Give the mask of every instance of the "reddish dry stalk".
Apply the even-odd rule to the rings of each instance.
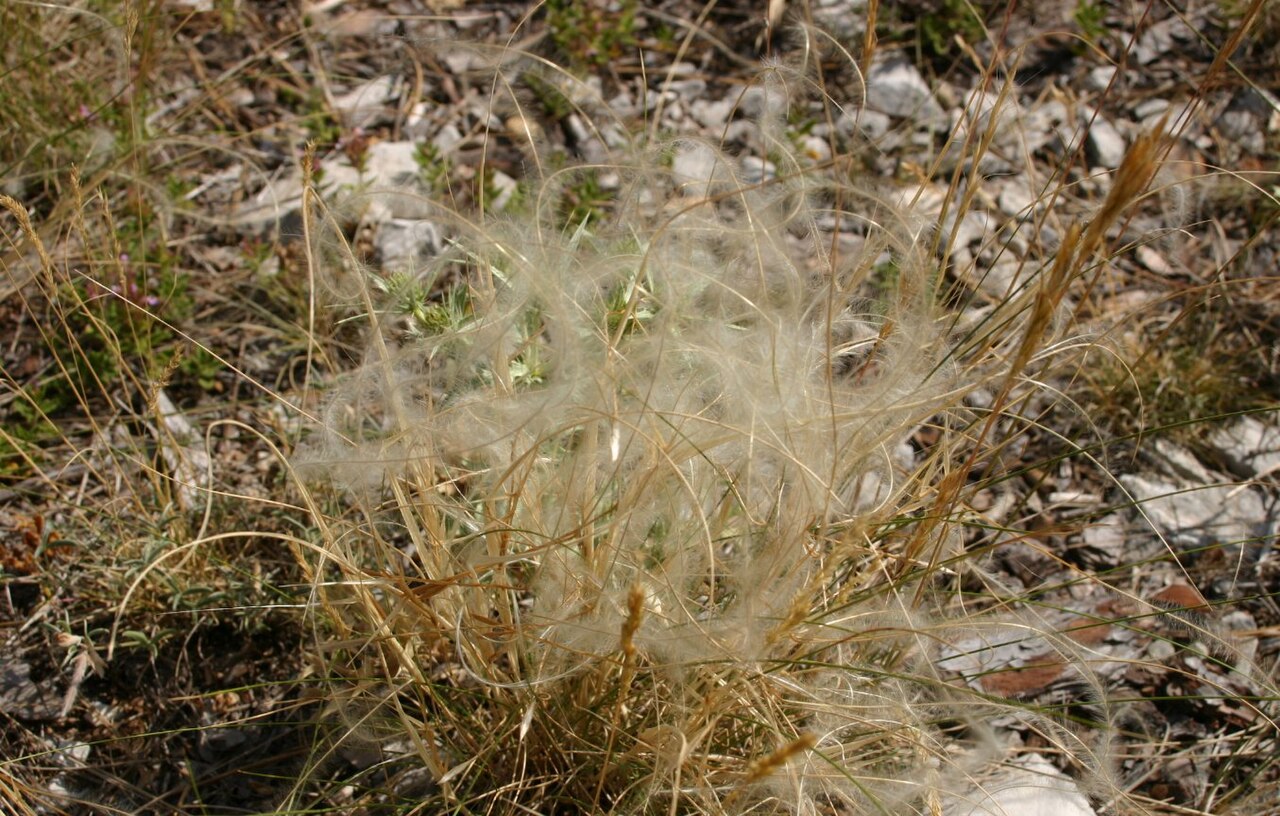
[[[866,23],[864,27],[864,36],[862,61],[859,67],[861,76],[865,77],[869,71],[878,46],[877,25],[879,6],[879,0],[870,0],[866,10]]]
[[[1117,169],[1114,181],[1102,206],[1084,232],[1074,265],[1078,269],[1084,265],[1104,243],[1106,232],[1148,189],[1167,152],[1170,141],[1166,133],[1167,113],[1152,130],[1137,137]],[[1103,266],[1099,265],[1098,269],[1087,283],[1075,315],[1079,316],[1098,280]],[[1063,252],[1067,245],[1065,240],[1055,261],[1055,271],[1063,259]]]
[[[1167,144],[1164,118],[1153,130],[1138,137],[1122,161],[1110,191],[1102,206],[1086,228],[1073,224],[1059,247],[1051,270],[1041,280],[1022,339],[967,459],[961,467],[948,473],[941,482],[931,509],[907,545],[900,569],[918,562],[949,509],[954,506],[998,418],[1002,415],[1014,387],[1042,342],[1069,286],[1103,243],[1108,229],[1145,193],[1154,177]],[[936,568],[940,554],[939,547],[932,547],[925,572],[930,573]],[[1097,279],[1096,273],[1086,285],[1080,303],[1085,303]],[[921,582],[914,603],[920,603],[926,582]]]
[[[628,616],[622,627],[620,640],[626,666],[632,668],[637,651],[634,641],[634,636],[638,631],[642,622],[644,607],[644,592],[638,584],[633,584],[629,590],[628,601]]]
[[[623,669],[619,684],[613,720],[605,752],[605,759],[598,779],[595,800],[601,801],[605,784],[613,769],[610,759],[625,717],[627,713],[626,702],[635,673],[635,661],[638,650],[633,640],[640,627],[643,619],[645,594],[640,584],[632,584],[628,596],[628,615],[622,626],[620,636],[620,645],[623,656]]]

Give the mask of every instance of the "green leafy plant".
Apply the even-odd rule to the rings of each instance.
[[[414,159],[419,168],[419,176],[426,189],[438,194],[444,192],[447,186],[450,167],[448,160],[441,153],[439,149],[434,143],[425,141],[419,143],[415,150]]]
[[[604,66],[635,45],[634,33],[637,4],[632,0],[619,0],[611,3],[607,0],[550,0],[545,4],[547,23],[553,42],[573,62],[580,65]]]
[[[602,186],[598,172],[592,169],[588,169],[574,175],[573,180],[566,184],[560,194],[560,222],[568,228],[573,229],[583,224],[589,224],[602,218],[613,199],[612,193]]]
[[[984,21],[978,14],[978,6],[970,0],[941,0],[940,4],[916,18],[916,33],[923,51],[934,58],[946,57],[954,52],[953,40],[958,37],[971,44],[980,41],[985,35]]]
[[[532,92],[542,111],[549,120],[556,121],[562,120],[574,112],[574,107],[572,102],[563,90],[555,83],[545,78],[535,71],[526,71],[520,75],[521,82]]]
[[[1086,40],[1092,43],[1100,42],[1107,33],[1106,24],[1107,8],[1103,0],[1079,0],[1073,13],[1073,18]]]

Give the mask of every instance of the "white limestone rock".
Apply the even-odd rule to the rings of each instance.
[[[1074,781],[1057,770],[1049,761],[1037,754],[1027,754],[1001,768],[985,780],[979,780],[967,793],[952,795],[944,808],[945,816],[1097,816],[1086,798],[1080,791]]]
[[[919,70],[904,58],[895,56],[875,62],[867,73],[866,107],[893,117],[909,119],[922,124],[945,124],[947,116],[935,98],[930,87]]]

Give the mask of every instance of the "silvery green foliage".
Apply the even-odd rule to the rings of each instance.
[[[477,220],[456,219],[452,248],[422,271],[418,291],[435,291],[434,301],[415,300],[416,330],[406,334],[390,316],[374,324],[369,362],[333,391],[321,444],[309,456],[339,483],[366,490],[401,482],[416,483],[412,507],[397,501],[404,525],[417,529],[412,562],[430,578],[466,574],[470,590],[443,592],[432,599],[441,617],[455,622],[458,656],[477,677],[503,686],[473,656],[508,649],[519,658],[520,686],[556,683],[616,653],[634,592],[644,597],[633,644],[677,688],[689,667],[717,663],[745,675],[759,674],[765,661],[793,654],[798,642],[820,659],[854,660],[853,651],[837,645],[852,626],[910,627],[905,607],[883,601],[826,609],[821,597],[848,557],[850,537],[893,515],[903,476],[891,453],[909,430],[956,396],[931,302],[935,268],[920,226],[867,191],[804,163],[784,137],[769,142],[777,176],[761,184],[745,183],[734,160],[710,143],[693,145],[714,158],[707,176],[692,183],[668,165],[688,141],[622,148],[607,170],[619,179],[617,197],[603,218],[557,224],[554,201],[579,169],[550,174],[519,209]],[[828,755],[842,757],[842,734],[871,718],[909,718],[914,690],[875,690],[868,675],[820,672],[777,688],[820,726]],[[774,791],[801,811],[815,794],[863,796],[875,785],[842,781],[814,766],[815,779]],[[833,253],[832,224],[866,233],[860,252]],[[908,749],[887,760],[897,775],[914,762]],[[875,795],[904,800],[919,788],[914,784]],[[761,133],[779,134],[778,121],[765,121]],[[787,105],[773,104],[762,115],[779,116]],[[494,618],[515,624],[495,634]],[[405,293],[404,280],[382,290]]]
[[[330,405],[330,420],[338,428],[344,415],[361,417],[362,427],[344,427],[363,453],[331,451],[359,463],[362,478],[423,466],[447,479],[467,477],[468,495],[450,499],[442,509],[465,529],[484,530],[500,522],[475,497],[499,498],[514,552],[534,553],[534,620],[549,628],[542,640],[592,652],[613,648],[627,591],[638,582],[650,596],[654,614],[642,631],[645,646],[672,658],[759,655],[760,639],[811,576],[816,531],[885,498],[891,449],[902,432],[931,412],[941,389],[930,380],[937,362],[927,297],[929,268],[915,249],[888,233],[880,244],[895,254],[900,286],[921,294],[878,305],[857,299],[867,258],[828,258],[829,236],[815,226],[813,199],[831,196],[823,182],[804,173],[758,188],[744,187],[723,159],[704,199],[688,199],[648,151],[617,170],[631,176],[612,222],[559,229],[533,214],[487,222],[426,274],[441,278],[464,268],[468,306],[454,321],[368,365]],[[479,538],[448,554],[456,566],[485,564],[487,549]]]

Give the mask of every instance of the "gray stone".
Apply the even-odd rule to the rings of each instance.
[[[384,270],[388,272],[413,272],[425,261],[439,252],[441,248],[441,239],[437,225],[429,221],[391,218],[379,224],[374,240],[374,245],[380,256]]]
[[[165,389],[161,388],[156,391],[153,397],[155,408],[163,423],[165,432],[153,431],[162,456],[172,474],[177,494],[183,507],[196,507],[207,489],[211,465],[210,456],[206,448],[200,441],[203,436],[190,420],[186,412],[179,410],[167,395]]]
[[[706,128],[717,131],[721,130],[729,120],[736,104],[732,98],[724,98],[713,101],[699,100],[689,108],[690,115],[701,125]]]
[[[1058,249],[1060,242],[1060,236],[1057,230],[1051,224],[1045,223],[1040,226],[1037,240],[1041,251],[1047,256],[1052,256]]]
[[[705,80],[699,79],[684,79],[659,84],[660,88],[665,91],[676,94],[681,100],[689,102],[701,97],[706,90],[707,84]]]
[[[1073,150],[1079,136],[1071,121],[1069,112],[1065,104],[1057,100],[1049,100],[1043,104],[1033,107],[1023,115],[1020,129],[1025,152],[1031,154],[1050,144],[1056,142],[1060,149],[1067,151]]]
[[[943,234],[954,233],[949,236],[949,242],[953,249],[960,248],[970,248],[972,244],[984,242],[995,227],[994,220],[987,212],[977,209],[966,212],[957,226],[953,214],[949,213],[947,219],[942,226]]]
[[[699,71],[698,66],[690,62],[684,61],[673,63],[666,68],[658,82],[660,84],[668,77],[674,78],[695,76]]]
[[[1159,252],[1149,245],[1143,245],[1135,248],[1135,259],[1146,269],[1158,275],[1167,277],[1174,274],[1174,270],[1166,258]]]
[[[204,761],[211,762],[224,758],[226,754],[242,750],[245,743],[249,741],[250,735],[242,728],[220,727],[209,727],[200,730],[199,742],[197,750]]]
[[[1017,137],[1017,132],[1012,129],[1019,119],[1019,113],[1016,102],[1016,90],[1010,90],[1002,99],[999,92],[974,89],[966,96],[962,115],[967,129],[982,133],[992,126],[993,119],[996,129],[995,138],[998,143],[1007,144]]]
[[[684,119],[683,107],[679,95],[669,92],[663,92],[655,90],[648,90],[645,94],[645,109],[652,117],[656,111],[661,111],[663,124],[676,123]]]
[[[63,699],[50,681],[38,681],[31,678],[31,665],[21,660],[7,658],[0,668],[0,711],[13,718],[32,721],[57,719],[60,715]]]
[[[726,146],[732,145],[742,147],[763,145],[760,126],[755,122],[745,119],[738,119],[729,122],[724,128],[721,143]]]
[[[627,118],[637,115],[640,111],[635,99],[631,92],[624,87],[613,97],[607,103],[610,110],[622,117]]]
[[[710,182],[716,174],[717,168],[722,161],[720,155],[708,145],[698,142],[682,143],[677,149],[672,165],[673,174],[683,195],[697,198],[706,197],[709,193]]]
[[[1120,481],[1133,498],[1140,513],[1171,546],[1182,552],[1222,545],[1233,559],[1243,551],[1256,552],[1258,541],[1269,534],[1268,513],[1261,495],[1253,489],[1229,484],[1198,484],[1147,474],[1121,475]]]
[[[1244,478],[1256,478],[1276,474],[1280,467],[1280,429],[1273,424],[1265,423],[1255,416],[1242,416],[1224,426],[1217,428],[1210,436],[1209,442],[1222,456],[1232,472]],[[1268,414],[1269,419],[1275,419],[1277,414]]]
[[[1126,564],[1131,564],[1158,557],[1164,550],[1164,546],[1152,535],[1133,535],[1133,525],[1122,514],[1113,513],[1090,523],[1081,530],[1081,543],[1086,561],[1100,567],[1111,568]]]
[[[1028,220],[1032,218],[1038,209],[1037,200],[1027,185],[1027,179],[1020,177],[1005,183],[999,194],[997,201],[1000,210],[1007,215],[1022,220]]]
[[[1160,98],[1153,98],[1142,101],[1136,104],[1133,109],[1134,116],[1140,120],[1155,116],[1160,116],[1172,106],[1168,100]]]
[[[1152,25],[1141,34],[1132,53],[1137,64],[1142,65],[1150,64],[1183,43],[1193,41],[1196,35],[1179,16],[1173,16]]]
[[[357,86],[348,92],[333,98],[333,110],[343,121],[346,126],[353,128],[368,128],[391,113],[386,105],[399,94],[400,81],[398,77],[382,75]]]
[[[1164,439],[1155,439],[1154,449],[1159,466],[1164,473],[1197,484],[1208,484],[1217,481],[1215,475],[1191,452]]]
[[[490,187],[496,192],[496,196],[489,202],[485,205],[495,211],[500,212],[505,209],[518,189],[518,181],[513,177],[501,171],[495,170],[489,180]]]
[[[1099,166],[1109,169],[1114,169],[1119,167],[1125,155],[1127,147],[1125,140],[1115,126],[1099,114],[1091,120],[1086,139],[1086,154],[1092,166]]]
[[[1030,244],[1025,230],[1019,229],[1016,224],[1003,223],[991,212],[992,223],[997,224],[999,228],[998,234],[990,241],[985,242],[980,249],[979,258],[983,263],[994,263],[1003,258],[1011,257],[1016,258],[1023,258],[1027,256]]]
[[[894,56],[874,63],[867,73],[866,107],[894,117],[911,119],[917,122],[929,124],[944,123],[947,117],[921,73],[905,58]]]
[[[1025,664],[1029,658],[1046,653],[1046,643],[1034,627],[1029,628],[1015,623],[992,622],[970,628],[963,632],[948,633],[942,640],[942,647],[938,655],[937,664],[944,671],[964,678],[967,683],[977,689],[981,688],[981,678],[991,673]]]
[[[778,89],[760,85],[752,85],[743,90],[736,101],[739,112],[746,118],[757,120],[782,114],[786,110],[787,100],[786,95]]]
[[[333,206],[351,205],[365,208],[375,205],[382,207],[385,217],[415,219],[428,217],[433,207],[420,179],[419,150],[414,142],[377,142],[366,152],[363,171],[354,167],[346,156],[339,153],[323,158],[320,163],[321,173],[317,181],[317,188]],[[273,226],[301,207],[302,174],[297,168],[270,182],[240,207],[236,217],[236,224],[249,229],[264,229]]]
[[[1114,565],[1124,563],[1128,560],[1127,545],[1129,538],[1123,518],[1115,513],[1094,521],[1081,531],[1082,544],[1087,548],[1100,554],[1104,563]]]
[[[963,103],[952,109],[950,116],[950,130],[946,151],[941,158],[943,172],[950,172],[962,162],[970,164],[975,153],[974,146],[985,140],[990,129],[995,128],[991,134],[991,149],[982,152],[978,159],[978,172],[983,175],[1006,175],[1014,170],[1007,156],[1020,160],[1026,155],[1023,139],[1026,129],[1019,124],[1021,116],[1014,93],[1002,98],[999,93],[975,89],[967,94]]]
[[[400,800],[425,799],[438,789],[438,783],[430,768],[411,768],[396,779],[393,788],[394,793]]]
[[[866,12],[867,0],[817,0],[813,7],[814,22],[824,31],[833,35],[841,42],[847,42],[862,36],[865,29],[867,18]]]
[[[1003,300],[1019,290],[1034,270],[1031,266],[1008,254],[1003,254],[991,263],[972,271],[970,275],[975,278],[971,283],[980,291],[998,300]]]
[[[1110,85],[1118,69],[1112,65],[1103,65],[1091,69],[1086,76],[1084,85],[1090,90],[1097,92],[1105,91]]]
[[[1260,153],[1265,150],[1266,142],[1262,118],[1249,110],[1237,107],[1232,107],[1222,113],[1216,121],[1216,126],[1223,137],[1233,144],[1250,153]]]
[[[462,48],[455,48],[444,51],[441,57],[449,71],[456,76],[464,75],[474,70],[480,70],[490,67],[487,60],[475,51]]]
[[[225,98],[226,103],[233,108],[247,108],[257,104],[257,97],[251,89],[246,87],[239,87],[229,92]]]
[[[416,143],[405,141],[385,141],[374,144],[368,151],[362,179],[373,185],[390,186],[403,186],[418,178],[421,168],[419,160],[420,152]]]
[[[888,133],[892,124],[890,116],[882,112],[865,108],[848,110],[840,117],[836,124],[837,132],[848,139],[857,133],[872,141],[878,140]]]
[[[776,165],[772,162],[757,156],[743,156],[740,161],[743,182],[747,184],[759,184],[777,177]]]
[[[831,158],[831,152],[829,144],[827,140],[813,135],[804,137],[801,141],[801,152],[803,156],[814,161],[822,162]]]

